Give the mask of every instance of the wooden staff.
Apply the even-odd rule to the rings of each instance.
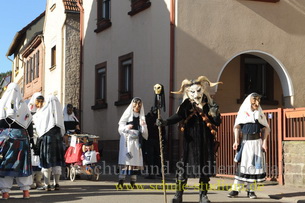
[[[161,166],[162,180],[163,186],[164,198],[164,202],[167,203],[166,188],[165,178],[164,169],[164,163],[163,148],[163,144],[162,131],[162,127],[160,126],[158,126],[159,136],[160,146],[160,150]],[[158,119],[161,119],[160,107],[159,109],[158,107],[157,111],[158,115]]]
[[[163,142],[162,131],[162,127],[160,126],[158,126],[159,135],[160,149],[161,168],[162,177],[162,181],[164,197],[164,203],[167,203],[166,188],[165,177],[164,168],[164,164],[163,147]],[[157,109],[157,116],[159,121],[161,118],[161,109],[163,104],[164,106],[164,100],[162,104],[161,99],[161,92],[158,92],[157,94],[156,88],[160,88],[162,89],[162,93],[164,94],[163,85],[157,84],[154,87],[155,92],[156,96],[155,102],[155,106]]]

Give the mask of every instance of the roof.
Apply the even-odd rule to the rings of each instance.
[[[25,36],[26,32],[30,27],[38,22],[41,18],[45,16],[45,12],[42,13],[35,19],[22,29],[16,33],[12,42],[6,54],[6,56],[11,56],[19,46],[20,44],[20,40]]]
[[[77,12],[77,14],[80,10],[77,4],[77,1],[79,0],[63,0],[63,2],[65,9],[66,12]],[[80,0],[80,3],[82,3],[82,0]]]

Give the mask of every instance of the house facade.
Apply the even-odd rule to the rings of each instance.
[[[80,77],[80,40],[79,31],[80,27],[79,22],[79,8],[76,0],[48,0],[46,4],[46,17],[43,31],[44,31],[45,54],[44,85],[44,95],[56,95],[62,104],[63,105],[70,103],[79,108]]]
[[[45,12],[41,14],[21,30],[17,32],[8,50],[6,55],[9,56],[14,55],[13,63],[12,76],[12,81],[18,84],[25,99],[28,99],[34,92],[42,90],[42,81],[43,59],[43,50],[42,33],[45,16]]]
[[[190,4],[185,1],[177,1],[176,8],[177,17],[176,26],[176,48],[175,61],[176,67],[175,86],[179,88],[179,82],[186,77],[193,78],[199,75],[205,75],[212,81],[222,81],[225,85],[218,85],[217,89],[212,90],[215,94],[215,99],[220,106],[222,112],[236,112],[245,96],[252,92],[257,92],[263,95],[262,104],[264,109],[299,107],[305,106],[305,95],[302,88],[305,82],[301,74],[305,58],[298,52],[304,48],[305,40],[302,13],[305,3],[280,0],[261,0],[219,1],[197,0]]]
[[[283,177],[282,183],[299,187],[305,186],[304,163],[299,157],[305,154],[304,130],[302,134],[302,121],[299,127],[295,124],[304,118],[304,114],[300,118],[288,116],[282,112],[288,108],[300,108],[305,106],[305,95],[303,89],[305,82],[302,72],[305,61],[302,53],[305,44],[304,15],[305,2],[301,1],[271,0],[248,0],[226,1],[195,0],[191,2],[177,0],[175,7],[176,16],[175,41],[175,88],[179,87],[181,81],[185,78],[195,78],[200,75],[205,75],[213,82],[221,80],[224,84],[211,89],[215,101],[219,104],[221,113],[237,112],[245,96],[252,92],[259,92],[262,96],[261,105],[264,110],[275,110],[280,108],[278,118],[268,114],[268,122],[272,124],[267,156],[269,161],[273,158],[278,158],[279,171],[272,171]],[[228,127],[223,135],[223,147],[233,139],[227,136],[232,134],[232,125],[228,122],[221,125]],[[221,159],[227,159],[232,150],[227,147],[227,151],[223,152]],[[285,120],[296,122],[291,127],[294,131],[286,130],[289,125]],[[283,138],[282,133],[286,136],[295,137],[290,140]],[[175,106],[179,104],[179,99],[175,98]]]
[[[130,103],[133,97],[138,97],[142,98],[146,114],[148,113],[154,102],[154,95],[153,86],[157,83],[163,84],[167,94],[169,90],[170,42],[170,35],[169,0],[165,1],[155,1],[143,0],[131,1],[89,0],[83,2],[84,12],[84,28],[82,90],[82,130],[99,136],[108,160],[116,160],[118,155],[118,142],[119,138],[118,129],[118,122],[124,111]]]

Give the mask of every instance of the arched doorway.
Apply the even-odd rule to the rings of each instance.
[[[287,71],[283,64],[275,57],[268,53],[257,50],[247,50],[239,53],[231,57],[223,66],[218,75],[218,81],[223,81],[224,85],[217,86],[215,98],[219,105],[226,111],[223,112],[233,112],[238,110],[240,104],[246,95],[250,92],[255,91],[265,96],[265,102],[261,105],[266,109],[270,109],[282,107],[283,108],[290,108],[294,106],[294,97],[293,99],[294,92],[292,83]],[[255,84],[253,88],[253,83]]]

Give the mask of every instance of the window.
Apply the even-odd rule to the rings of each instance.
[[[132,16],[150,7],[151,5],[151,4],[150,0],[131,0],[131,10],[132,11],[128,12],[128,15]]]
[[[98,109],[107,108],[106,97],[106,71],[107,63],[105,62],[97,65],[96,64],[95,81],[95,105],[91,107],[93,110]]]
[[[241,55],[241,74],[240,72],[241,80],[240,78],[241,84],[241,91],[240,98],[237,103],[242,103],[245,97],[253,92],[258,93],[262,95],[261,102],[263,104],[274,105],[278,105],[278,102],[273,100],[274,98],[273,93],[274,95],[274,78],[273,80],[274,71],[272,66],[262,58],[251,55]]]
[[[51,68],[55,68],[56,64],[56,46],[54,46],[51,50]]]
[[[33,65],[32,71],[32,75],[33,81],[35,79],[36,67],[36,54],[34,54],[33,58],[33,62],[32,67]]]
[[[94,31],[98,33],[110,27],[112,24],[110,20],[110,14],[111,4],[111,0],[97,0],[97,29]]]
[[[29,82],[29,71],[30,73],[29,66],[29,61],[27,61],[26,64],[26,84],[30,83]]]
[[[33,74],[32,76],[33,70],[33,59],[31,56],[30,60],[29,69],[29,82],[32,82],[33,76],[32,78]]]
[[[39,75],[39,51],[37,51],[36,56],[36,76],[38,79]]]
[[[132,92],[133,76],[132,78],[133,72],[133,53],[132,53],[119,57],[119,93],[118,97],[119,101],[116,102],[115,105],[124,105],[130,102],[132,98]]]

